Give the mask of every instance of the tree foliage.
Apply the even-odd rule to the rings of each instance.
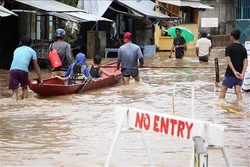
[[[73,39],[71,38],[72,34],[71,33],[71,29],[67,27],[63,27],[66,32],[66,36],[65,41],[71,44],[75,39]],[[78,0],[55,0],[57,1],[71,6],[76,7],[78,2]]]
[[[77,6],[78,0],[55,0],[65,4],[75,7]]]

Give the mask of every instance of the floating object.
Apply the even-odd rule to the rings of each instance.
[[[243,116],[245,118],[247,118],[247,116],[243,114],[238,111],[236,111],[236,110],[226,106],[222,105],[218,103],[214,105],[217,105],[215,106],[221,107],[221,108],[233,113]]]

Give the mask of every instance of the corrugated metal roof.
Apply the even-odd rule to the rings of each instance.
[[[78,7],[83,9],[90,13],[91,13],[98,16],[102,16],[109,7],[112,2],[115,2],[129,9],[135,14],[135,17],[142,17],[147,16],[150,18],[160,18],[160,19],[164,18],[169,18],[169,16],[154,11],[154,7],[157,5],[155,3],[149,0],[139,0],[141,1],[133,0],[79,0],[78,3]],[[118,12],[120,11],[111,7],[110,9]],[[131,15],[131,17],[134,17],[130,14],[132,13],[125,13],[125,15]],[[120,13],[123,13],[121,10]]]
[[[161,2],[177,6],[183,6],[195,8],[206,9],[214,9],[213,7],[206,5],[203,4],[198,1],[189,1],[173,0],[159,0],[159,2]]]
[[[15,0],[15,1],[26,5],[31,6],[35,8],[40,9],[47,12],[77,12],[82,11],[80,12],[85,12],[84,10],[67,5],[54,0]]]
[[[155,3],[149,0],[143,0],[139,1],[131,0],[117,0],[118,3],[122,4],[126,7],[131,9],[132,10],[136,13],[138,13],[148,17],[151,18],[165,19],[170,18],[170,17],[164,14],[159,13],[155,11],[154,10],[154,9],[156,5]]]
[[[83,18],[87,20],[88,21],[96,21],[100,20],[107,21],[113,21],[109,19],[103,17],[97,16],[94,15],[81,12],[67,12],[68,15],[79,18]]]
[[[50,15],[51,15],[67,20],[75,22],[79,22],[96,21],[112,21],[103,17],[99,17],[91,14],[86,13],[84,10],[73,7],[53,0],[14,0],[17,2],[22,3],[28,6],[32,6],[33,7],[41,10]]]
[[[12,15],[18,16],[18,15],[11,11],[7,9],[0,5],[0,17],[6,17]]]
[[[112,22],[112,20],[102,17],[99,17],[94,15],[81,12],[46,12],[50,15],[54,16],[67,20],[79,23],[81,22],[96,21],[107,21]]]

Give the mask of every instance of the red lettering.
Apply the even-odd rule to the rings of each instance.
[[[159,120],[159,116],[155,115],[154,120],[153,131],[158,132],[159,132],[158,122]]]
[[[179,120],[178,123],[177,136],[180,137],[180,135],[183,139],[183,131],[185,127],[185,123],[183,121]]]
[[[160,133],[161,132],[162,133],[164,129],[164,133],[167,134],[168,134],[169,123],[169,119],[167,118],[166,117],[166,122],[164,118],[165,117],[161,117]]]
[[[144,124],[142,124],[144,120],[144,114],[142,113],[140,117],[140,113],[137,113],[136,116],[135,127],[138,127],[138,125],[140,129],[142,129],[142,125]]]
[[[149,130],[150,126],[150,118],[148,114],[145,114],[144,119],[144,126],[145,130]]]
[[[191,130],[193,126],[193,122],[192,124],[191,122],[189,126],[188,122],[186,122],[187,132],[187,139],[191,138],[190,137]]]
[[[176,123],[177,125],[177,120],[173,119],[170,119],[170,121],[172,124],[171,135],[174,136],[174,130]]]

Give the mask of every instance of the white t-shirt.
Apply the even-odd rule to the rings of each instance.
[[[196,47],[200,48],[199,49],[199,56],[205,56],[205,55],[209,54],[209,48],[210,48],[212,44],[211,45],[211,40],[210,40],[206,38],[199,38],[201,39],[197,40]]]

